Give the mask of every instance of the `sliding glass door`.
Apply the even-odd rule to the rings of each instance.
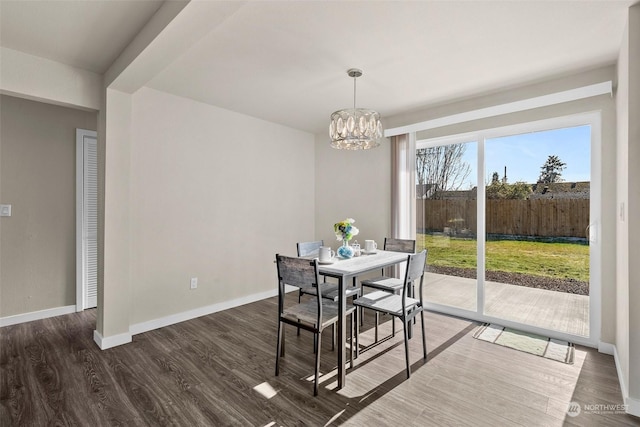
[[[599,143],[599,115],[593,114],[538,122],[437,139],[420,139],[419,133],[416,142],[416,231],[418,249],[426,248],[429,252],[424,296],[429,308],[447,313],[541,331],[553,331],[560,336],[589,338],[593,334],[594,298],[599,298],[599,283],[593,281],[594,271],[599,269],[599,257],[593,258],[597,223],[593,225],[594,199],[599,200],[599,178],[592,182],[592,146]]]

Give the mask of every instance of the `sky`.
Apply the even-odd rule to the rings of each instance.
[[[484,178],[486,184],[490,183],[493,171],[498,172],[501,180],[506,166],[508,183],[523,181],[527,183],[536,183],[542,166],[550,155],[556,155],[566,166],[562,173],[562,179],[566,182],[590,181],[590,126],[582,126],[488,139],[485,146],[485,155],[486,171]],[[463,188],[469,188],[476,185],[477,175],[477,143],[468,143],[464,158],[471,167],[471,172]]]

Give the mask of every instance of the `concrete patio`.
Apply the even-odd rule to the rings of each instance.
[[[490,316],[527,324],[575,335],[584,336],[589,336],[589,297],[585,296],[488,281],[485,284],[485,314]],[[465,278],[432,273],[426,273],[424,285],[424,296],[426,301],[472,311],[476,311],[476,280]]]

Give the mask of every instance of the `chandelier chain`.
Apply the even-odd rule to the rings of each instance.
[[[354,85],[354,91],[353,108],[355,111],[356,107],[356,82],[357,76],[355,76],[353,77]]]

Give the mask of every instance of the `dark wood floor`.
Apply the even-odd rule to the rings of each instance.
[[[433,426],[533,426],[603,426],[640,425],[640,419],[623,414],[598,415],[584,411],[574,418],[566,416],[567,405],[573,401],[582,405],[623,404],[612,357],[587,348],[577,347],[575,365],[567,365],[473,339],[474,322],[430,313],[427,317],[427,343],[431,358],[424,364],[419,339],[411,339],[413,376],[406,381],[401,334],[360,356],[354,369],[347,371],[347,386],[341,390],[335,390],[335,352],[331,352],[329,334],[324,341],[321,368],[324,375],[319,397],[312,397],[313,363],[312,342],[308,333],[296,338],[295,329],[287,329],[287,355],[282,361],[280,377],[274,377],[276,298],[255,303],[135,336],[133,343],[101,352],[92,341],[96,313],[92,311],[0,328],[0,426],[93,425],[265,426],[324,425],[383,426],[390,425]],[[367,316],[361,344],[372,342],[371,316]]]

